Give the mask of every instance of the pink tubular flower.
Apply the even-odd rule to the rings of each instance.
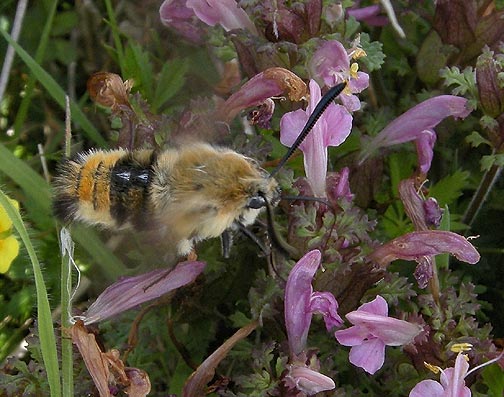
[[[305,173],[315,196],[320,197],[326,197],[327,152],[327,146],[337,146],[344,142],[347,137],[350,133],[352,124],[352,117],[343,106],[331,103],[319,119],[310,133],[300,147],[304,154]],[[286,114],[281,118],[280,125],[280,139],[283,145],[291,146],[295,141],[312,112],[321,98],[320,86],[312,79],[309,84],[310,94],[310,99],[308,107],[305,111],[301,109]]]
[[[335,384],[332,379],[316,371],[305,366],[291,365],[289,367],[288,374],[284,377],[286,386],[292,389],[295,388],[305,393],[310,396],[317,393],[328,390],[331,390],[335,388]]]
[[[473,245],[464,237],[452,232],[436,230],[428,230],[426,231],[418,231],[405,234],[396,238],[381,246],[369,255],[369,259],[373,261],[382,267],[386,267],[389,263],[397,259],[409,260],[413,260],[417,261],[427,256],[437,255],[443,253],[449,253],[455,256],[458,260],[473,264],[477,263],[480,259],[480,255]]]
[[[198,25],[197,20],[198,20],[193,10],[186,6],[186,0],[165,0],[162,4],[159,10],[161,22],[166,26],[170,27],[177,31],[182,37],[195,44],[199,44],[202,42],[205,31]]]
[[[155,299],[169,292],[192,282],[203,270],[206,264],[203,262],[181,262],[173,269],[158,269],[145,274],[133,277],[124,277],[104,290],[89,308],[83,317],[83,321],[87,325],[105,320],[148,301]]]
[[[313,313],[319,313],[323,315],[327,330],[340,326],[343,322],[337,313],[338,303],[332,294],[328,292],[314,292],[312,286],[312,280],[321,262],[321,253],[317,250],[313,250],[304,255],[291,270],[286,285],[284,307],[286,328],[292,363],[289,367],[289,371],[285,378],[286,385],[291,388],[295,387],[309,395],[315,394],[320,391],[333,389],[335,386],[332,380],[307,366],[304,357],[307,338]]]
[[[369,86],[369,75],[363,72],[358,72],[358,65],[355,63],[350,66],[350,60],[353,55],[349,55],[341,43],[335,40],[325,41],[314,54],[310,62],[309,67],[312,76],[316,79],[321,80],[329,87],[335,86],[337,83],[347,82],[347,86],[340,96],[341,101],[349,112],[359,110],[361,106],[359,98],[354,94],[359,93]]]
[[[348,313],[346,317],[354,326],[347,329],[335,331],[335,336],[339,343],[346,346],[352,346],[349,357],[350,362],[355,365],[362,368],[368,373],[373,374],[383,366],[385,355],[385,346],[398,346],[410,343],[421,331],[421,327],[416,324],[412,324],[406,321],[388,317],[388,305],[384,298],[378,295],[375,300],[362,305],[355,311]]]
[[[465,118],[471,111],[467,105],[467,99],[451,95],[444,95],[431,98],[420,103],[398,117],[385,127],[370,143],[361,156],[362,162],[373,152],[380,148],[407,142],[411,141],[415,141],[418,155],[420,172],[426,174],[430,168],[433,155],[433,148],[436,138],[434,127],[447,117],[452,116],[456,118]]]
[[[338,303],[332,294],[327,292],[314,292],[311,284],[314,276],[321,262],[321,253],[317,250],[313,250],[304,255],[293,268],[290,273],[287,282],[285,292],[285,319],[290,351],[293,356],[297,356],[304,351],[313,313],[321,313],[324,317],[326,328],[329,330],[334,327],[339,327],[343,322],[337,313]]]
[[[435,397],[471,397],[471,391],[465,384],[464,379],[469,369],[469,365],[464,354],[460,353],[457,356],[454,367],[445,370],[441,370],[441,383],[433,380],[425,380],[418,383],[410,392],[409,397],[422,397],[426,396]]]
[[[195,23],[198,19],[207,25],[212,26],[219,24],[227,31],[235,29],[245,29],[256,35],[257,33],[256,28],[244,10],[240,8],[235,0],[165,0],[160,7],[160,15],[162,23],[175,29],[183,36],[196,43],[200,43],[203,31],[197,27]]]
[[[468,358],[461,349],[456,358],[454,367],[448,368],[444,370],[438,367],[434,367],[436,373],[441,372],[440,382],[432,380],[425,380],[418,383],[410,392],[409,397],[422,397],[426,396],[433,397],[471,397],[471,390],[465,384],[465,379],[469,374],[498,361],[503,357],[504,351],[500,353],[497,357],[469,370]]]
[[[252,34],[257,34],[256,28],[244,10],[240,8],[235,0],[187,0],[186,5],[187,7],[192,9],[197,17],[206,24],[212,26],[219,24],[227,31],[235,29],[248,29]]]

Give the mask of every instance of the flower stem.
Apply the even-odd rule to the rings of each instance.
[[[497,180],[502,170],[502,166],[495,164],[490,167],[490,169],[486,171],[463,217],[462,222],[470,226],[471,226],[487,197],[493,186]]]

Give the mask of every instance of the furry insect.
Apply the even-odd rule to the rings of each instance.
[[[191,252],[195,243],[210,238],[217,237],[234,228],[242,228],[253,223],[263,208],[275,206],[280,198],[280,190],[274,176],[299,146],[329,104],[345,87],[344,83],[334,87],[322,98],[294,144],[270,175],[253,160],[229,149],[215,147],[204,143],[193,144],[179,148],[158,152],[151,150],[137,150],[129,151],[122,149],[107,151],[99,150],[78,154],[76,158],[64,161],[59,168],[59,174],[55,180],[55,195],[53,205],[56,216],[64,222],[79,221],[114,229],[127,229],[144,230],[155,225],[161,228],[174,243],[178,254],[182,256]]]

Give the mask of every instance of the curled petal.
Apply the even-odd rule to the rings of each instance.
[[[474,264],[478,262],[480,258],[479,253],[467,239],[455,233],[447,231],[430,230],[428,231],[418,231],[406,234],[397,238],[383,245],[370,254],[369,258],[380,266],[385,267],[391,262],[397,259],[410,260],[416,261],[423,256],[436,255],[444,253],[449,253],[455,256],[458,260],[469,263]]]
[[[228,98],[220,107],[218,111],[219,119],[226,122],[230,121],[243,109],[261,104],[267,99],[276,96],[287,95],[291,100],[298,101],[307,96],[307,88],[305,83],[296,75],[286,69],[275,67],[266,70],[256,75],[246,83],[235,93]]]
[[[290,350],[292,355],[297,355],[304,350],[308,333],[310,327],[312,314],[310,310],[310,304],[312,292],[312,280],[321,262],[321,253],[317,249],[309,252],[300,259],[291,271],[286,284],[284,305],[286,326]]]
[[[315,292],[311,294],[310,310],[314,313],[318,313],[323,315],[324,322],[328,331],[336,327],[340,327],[343,323],[343,321],[337,312],[338,306],[336,299],[332,293],[328,292]]]
[[[97,72],[90,76],[87,82],[87,90],[91,99],[98,104],[106,107],[110,107],[113,111],[117,111],[123,109],[131,108],[129,101],[129,94],[132,87],[132,82],[128,79],[125,83],[120,76],[114,73],[104,72]]]
[[[246,338],[257,327],[258,323],[255,321],[248,324],[238,330],[220,346],[208,357],[206,358],[190,376],[187,380],[183,388],[182,397],[189,397],[202,396],[206,395],[207,385],[215,375],[215,370],[221,361],[228,356],[232,348],[240,341]]]
[[[419,168],[421,173],[427,174],[430,168],[433,157],[433,153],[434,145],[436,141],[436,133],[432,130],[425,130],[419,135],[415,142],[418,158]]]
[[[124,277],[106,289],[89,308],[85,314],[84,321],[86,325],[105,320],[124,311],[128,310],[148,301],[155,299],[173,290],[192,282],[203,270],[206,264],[203,262],[181,262],[173,269],[158,269],[145,274],[133,277]]]
[[[355,346],[351,348],[349,356],[349,361],[353,364],[363,369],[370,374],[373,374],[383,366],[385,355],[385,344],[381,340],[374,338],[375,339],[366,340],[360,345]]]
[[[335,388],[335,384],[332,379],[318,372],[307,367],[296,365],[291,365],[285,379],[286,385],[290,388],[294,387],[310,396],[326,390],[331,390]]]
[[[420,289],[427,288],[428,283],[432,278],[434,274],[433,267],[433,256],[425,256],[418,259],[418,264],[414,272],[414,276],[418,283]]]

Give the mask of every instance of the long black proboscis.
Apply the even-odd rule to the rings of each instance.
[[[332,101],[344,90],[346,83],[340,83],[329,90],[321,99],[310,116],[303,129],[292,146],[291,146],[286,154],[282,159],[275,169],[271,172],[270,177],[273,177],[283,166],[289,159],[297,149],[304,140],[310,131],[311,131],[318,120]]]

